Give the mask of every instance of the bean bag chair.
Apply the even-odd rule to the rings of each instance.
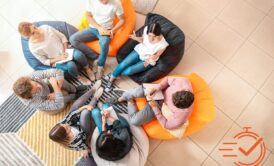
[[[133,31],[135,24],[136,18],[136,14],[133,6],[131,0],[121,0],[121,2],[124,12],[125,20],[126,20],[124,25],[115,33],[113,38],[110,42],[108,55],[111,56],[116,56],[117,52],[122,45],[127,41],[128,37]],[[97,40],[95,41],[85,43],[93,50],[99,54],[100,54],[100,50],[99,41]],[[85,12],[80,22],[79,29],[80,30],[85,29],[90,26],[86,18],[86,16]],[[115,24],[119,21],[117,20],[119,19],[115,18],[114,23]]]
[[[27,38],[21,37],[21,42],[24,56],[30,66],[35,70],[43,70],[51,68],[50,66],[47,66],[43,64],[33,55],[29,49],[28,40]],[[65,22],[59,21],[42,21],[40,22],[34,22],[33,24],[37,26],[46,25],[52,26],[53,27],[58,30],[62,33],[69,39],[69,38],[73,33],[77,32],[77,29],[73,26]]]
[[[123,159],[116,161],[108,161],[101,158],[97,155],[96,150],[96,142],[97,138],[99,135],[98,129],[95,129],[92,136],[91,143],[91,149],[93,157],[95,161],[98,166],[144,166],[146,162],[148,156],[149,148],[149,141],[147,136],[143,129],[140,127],[135,126],[130,124],[130,128],[132,132],[133,136],[133,145],[130,151]],[[123,116],[127,119],[128,119],[128,115],[121,115]]]
[[[142,36],[144,28],[146,26],[152,23],[156,22],[160,24],[162,29],[162,33],[165,38],[169,44],[167,48],[161,56],[154,67],[143,72],[130,76],[134,81],[138,83],[151,82],[159,79],[165,76],[174,69],[177,64],[179,63],[183,56],[185,44],[185,36],[181,29],[170,21],[161,15],[149,13],[146,18],[145,25],[138,30],[136,33],[137,36]],[[129,39],[120,49],[117,55],[117,59],[118,63],[122,63],[121,62],[134,48],[134,47],[139,43],[131,39]]]
[[[195,133],[200,130],[208,123],[214,120],[215,116],[215,111],[212,93],[211,92],[207,84],[201,77],[194,73],[191,74],[186,76],[185,77],[189,79],[192,85],[193,89],[194,97],[195,95],[193,111],[189,119],[189,124],[185,131],[184,136],[188,136]],[[165,140],[166,139],[177,139],[161,126],[157,119],[154,120],[142,126],[150,138]],[[146,99],[142,98],[138,98],[136,101],[137,106],[139,110],[144,107],[146,103]],[[184,77],[181,75],[175,75],[171,77]],[[160,82],[162,80],[157,80],[156,83]]]

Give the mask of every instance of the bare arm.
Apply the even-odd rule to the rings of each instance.
[[[122,15],[118,16],[119,22],[113,27],[112,31],[113,35],[125,22],[125,18],[123,13]]]

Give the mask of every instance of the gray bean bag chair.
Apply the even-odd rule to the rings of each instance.
[[[146,18],[145,25],[139,29],[136,33],[137,36],[142,36],[144,27],[152,23],[156,22],[160,24],[162,29],[162,33],[165,38],[169,44],[169,46],[160,57],[155,66],[143,72],[130,76],[134,81],[140,84],[146,82],[152,82],[167,75],[173,70],[183,57],[185,44],[185,36],[181,29],[166,18],[162,16],[157,14],[149,13]],[[130,38],[119,50],[117,56],[117,60],[119,64],[134,48],[138,43]]]
[[[93,133],[91,141],[91,149],[93,157],[95,161],[98,166],[144,166],[146,162],[148,156],[149,150],[149,141],[147,136],[142,127],[137,127],[133,125],[130,125],[130,128],[133,135],[133,145],[131,149],[127,155],[122,159],[117,161],[108,161],[101,158],[97,155],[96,150],[96,141],[99,135],[98,129],[96,128]],[[128,119],[128,115],[123,114],[122,116],[123,116],[127,119]]]
[[[35,70],[43,70],[51,68],[50,66],[47,66],[43,64],[30,52],[27,38],[21,37],[21,42],[24,56],[30,66]],[[58,30],[62,33],[69,39],[69,37],[73,34],[78,31],[75,27],[65,22],[61,21],[43,21],[39,22],[34,22],[33,24],[37,26],[46,25],[52,26],[53,27]]]

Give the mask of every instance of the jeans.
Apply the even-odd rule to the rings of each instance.
[[[109,49],[110,38],[107,36],[101,36],[96,28],[93,28],[89,27],[89,28],[79,31],[74,34],[70,37],[70,42],[73,46],[74,47],[80,50],[87,56],[93,60],[97,59],[97,54],[86,45],[85,42],[93,41],[94,40],[99,39],[100,50],[100,54],[98,62],[98,66],[104,66],[107,56]]]
[[[128,102],[128,108],[129,122],[134,125],[139,126],[148,122],[149,122],[156,117],[155,116],[154,112],[148,102],[138,113],[136,105],[130,102]],[[123,93],[122,97],[127,101],[132,100],[130,99],[145,97],[143,87],[141,86],[138,87],[133,89],[131,89]]]
[[[92,117],[95,123],[98,128],[99,133],[103,132],[102,131],[102,119],[101,110],[98,108],[94,108],[91,112]],[[126,125],[128,125],[128,123],[126,119],[117,113],[118,118],[120,122]],[[103,109],[106,109],[111,106],[108,104],[103,104]]]
[[[58,64],[57,63],[56,68],[65,71],[63,72],[67,72],[72,76],[76,78],[79,74],[78,68],[76,64],[76,63],[78,64],[82,67],[86,67],[88,64],[88,62],[86,58],[81,51],[80,51],[76,49],[74,49],[73,57],[73,61],[65,62],[67,63]]]
[[[112,76],[116,77],[120,75],[125,76],[131,75],[142,72],[146,70],[152,66],[149,65],[145,67],[143,61],[139,59],[139,55],[134,49],[120,64],[116,67],[112,74]]]

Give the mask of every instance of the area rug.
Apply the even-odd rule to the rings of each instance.
[[[36,110],[30,108],[26,106],[13,94],[0,106],[0,133],[14,132],[18,131],[25,122],[33,115]]]
[[[29,165],[41,166],[45,164],[39,159],[37,155],[34,154],[32,150],[30,150],[24,142],[14,133],[1,133],[0,136],[0,165],[7,166],[13,166],[17,165],[24,166],[31,166]]]

